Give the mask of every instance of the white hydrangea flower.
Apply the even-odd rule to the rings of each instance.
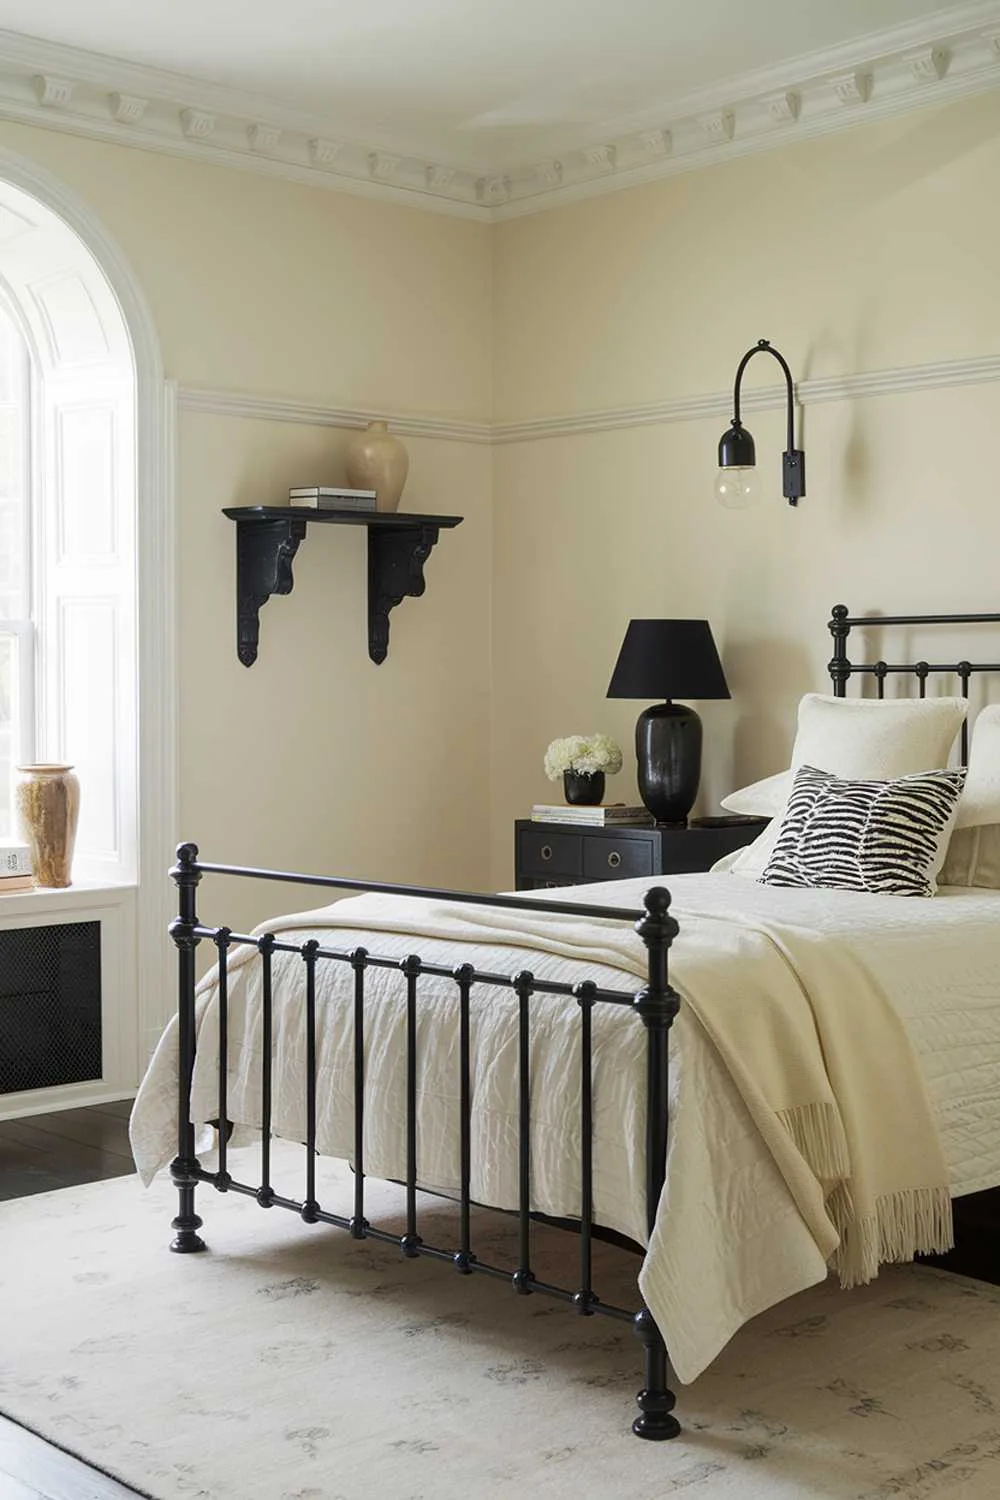
[[[616,774],[622,768],[622,752],[618,744],[607,735],[597,733],[587,736],[575,735],[555,740],[547,748],[544,759],[545,775],[552,781],[558,780],[567,771],[589,774],[602,771],[608,774]]]

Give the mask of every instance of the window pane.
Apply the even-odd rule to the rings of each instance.
[[[14,837],[12,802],[13,768],[17,758],[18,737],[16,720],[17,700],[16,674],[18,658],[18,643],[16,637],[0,634],[0,840]]]
[[[25,462],[28,423],[27,402],[27,351],[18,329],[0,305],[0,619],[23,618],[27,613],[26,587],[27,583],[26,552]]]

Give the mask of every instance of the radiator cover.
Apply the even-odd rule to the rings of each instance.
[[[102,1078],[100,921],[92,921],[0,930],[0,1095],[98,1079]]]

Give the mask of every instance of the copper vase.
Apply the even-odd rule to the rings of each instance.
[[[22,835],[30,846],[35,880],[41,887],[62,888],[71,885],[71,869],[79,812],[79,782],[70,765],[47,763],[17,767],[20,779],[16,789],[16,804]]]

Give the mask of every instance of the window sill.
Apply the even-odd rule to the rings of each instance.
[[[132,900],[137,889],[135,882],[116,882],[104,880],[76,880],[71,886],[63,888],[46,888],[40,887],[0,894],[0,922],[7,918],[70,910],[78,907],[109,906],[121,906]]]

